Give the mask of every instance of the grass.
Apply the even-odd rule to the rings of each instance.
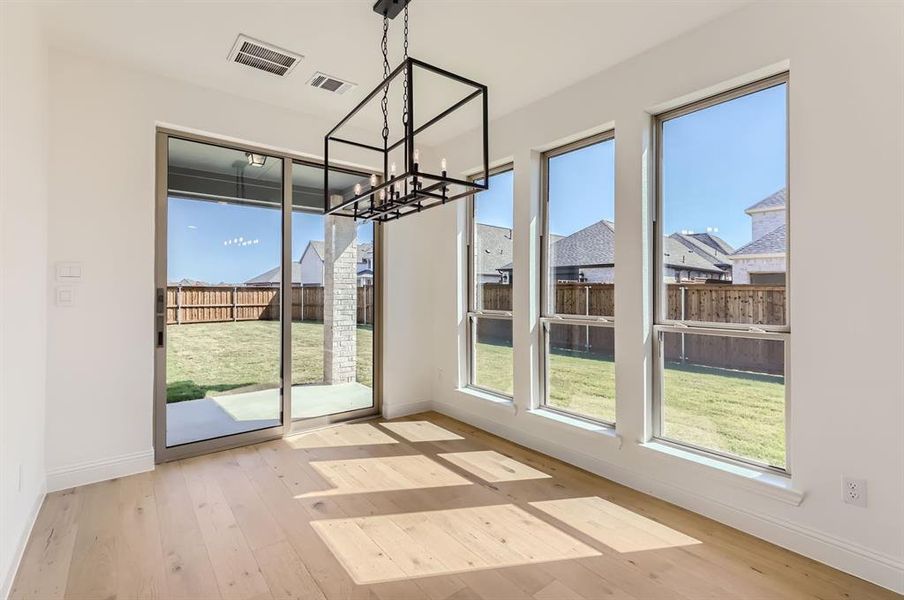
[[[240,321],[236,322],[175,325],[168,326],[167,363],[167,402],[176,402],[200,398],[208,394],[227,391],[239,388],[258,389],[278,387],[280,374],[280,326],[278,321]],[[293,385],[323,382],[323,323],[301,321],[292,323],[292,339]],[[357,332],[357,381],[368,386],[372,386],[373,360],[373,335],[371,326],[359,326]]]
[[[663,435],[669,438],[779,466],[784,466],[784,381],[782,377],[679,364],[667,363],[663,383]],[[279,379],[279,323],[272,321],[177,325],[168,328],[168,402],[174,402],[198,398],[238,388],[277,387]],[[554,350],[550,358],[549,406],[611,422],[615,420],[615,369],[611,358],[574,351]],[[293,361],[293,384],[317,383],[323,380],[323,325],[315,322],[293,322],[292,327]],[[512,349],[510,345],[478,343],[476,353],[476,383],[481,387],[507,394],[512,394]],[[358,360],[358,382],[372,386],[372,328],[359,326],[357,338]]]
[[[785,447],[784,382],[783,377],[672,363],[667,363],[663,383],[663,436],[668,438],[778,466],[784,466]],[[615,376],[614,363],[611,358],[573,351],[554,350],[550,357],[549,406],[610,422],[615,422]],[[512,347],[507,345],[478,344],[476,382],[481,387],[512,394]]]

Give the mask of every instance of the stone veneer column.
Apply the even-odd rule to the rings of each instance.
[[[324,278],[324,380],[326,384],[350,383],[356,381],[356,331],[357,309],[356,271],[357,259],[357,222],[350,218],[332,215],[327,215],[324,220],[325,235]]]

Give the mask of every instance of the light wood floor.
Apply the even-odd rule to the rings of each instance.
[[[12,591],[12,598],[54,599],[212,598],[402,599],[664,599],[865,599],[898,598],[895,594],[702,517],[618,485],[443,416],[429,412],[384,426],[378,422],[342,426],[316,433],[162,465],[153,472],[49,494],[40,513]]]

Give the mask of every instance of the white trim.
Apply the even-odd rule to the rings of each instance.
[[[562,445],[547,438],[529,434],[518,428],[489,419],[462,408],[456,404],[436,402],[432,410],[460,420],[536,451],[541,452],[615,482],[666,501],[835,568],[900,593],[904,593],[904,559],[887,554],[876,552],[860,545],[789,521],[739,507],[698,493],[691,488],[677,485],[612,463],[574,447]]]
[[[146,450],[114,457],[64,466],[49,470],[47,474],[47,491],[51,492],[126,476],[154,470],[154,449]]]
[[[596,421],[590,418],[581,418],[553,410],[547,407],[538,407],[525,413],[530,416],[549,420],[555,423],[560,423],[570,427],[574,427],[587,432],[609,438],[618,443],[620,449],[623,442],[622,437],[618,434],[614,426],[600,421]]]
[[[746,209],[745,212],[749,215],[760,213],[770,212],[785,211],[787,207],[783,203],[783,205],[769,207],[765,207]]]
[[[398,404],[384,401],[382,407],[382,416],[386,419],[393,419],[429,411],[433,408],[429,400],[418,401]]]
[[[510,407],[514,413],[515,409],[514,401],[512,397],[496,393],[470,385],[458,387],[457,390],[458,392],[472,396],[481,400],[505,407]]]
[[[780,253],[766,253],[754,254],[732,255],[728,256],[733,260],[742,259],[751,259],[774,258],[786,258],[786,253],[782,252]]]
[[[718,477],[723,477],[725,482],[731,485],[745,488],[754,493],[778,500],[793,506],[799,506],[804,498],[804,492],[793,488],[790,476],[731,462],[714,455],[710,455],[689,451],[656,441],[638,444],[642,448],[705,469]]]
[[[30,537],[40,511],[47,493],[46,485],[42,485],[30,511],[26,521],[27,525],[20,533],[20,537],[13,555],[13,559],[8,572],[4,574],[2,584],[0,588],[0,598],[6,600],[10,594]]]

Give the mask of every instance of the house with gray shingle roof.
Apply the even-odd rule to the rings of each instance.
[[[751,218],[752,241],[731,254],[733,282],[737,284],[767,284],[784,285],[786,280],[787,231],[786,218],[786,187],[778,191],[751,206],[745,211]]]
[[[567,282],[613,283],[615,276],[615,224],[607,220],[601,220],[568,236],[554,236],[549,255],[550,265],[554,268],[556,281]],[[728,257],[731,247],[719,238],[710,239],[686,234],[674,234],[663,238],[665,277],[670,282],[696,280],[708,280],[727,281],[731,276],[731,266]],[[510,273],[513,265],[509,264],[500,270]]]
[[[509,283],[510,270],[507,275],[502,272],[503,267],[512,263],[512,229],[487,224],[477,223],[475,227],[474,253],[475,259],[474,263],[475,277],[478,284],[487,283]]]
[[[475,231],[475,264],[477,283],[511,283],[512,265],[512,229],[487,224],[477,223]],[[552,236],[554,241],[562,238],[562,236]]]

